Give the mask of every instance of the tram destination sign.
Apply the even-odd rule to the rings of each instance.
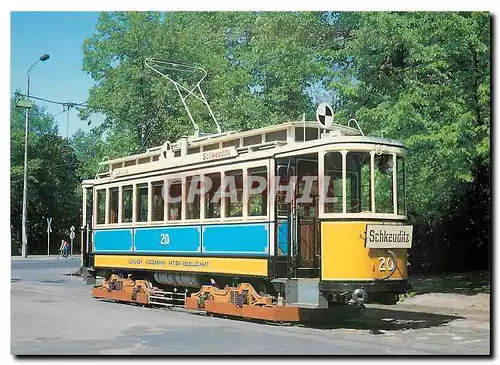
[[[391,225],[366,225],[365,248],[411,248],[412,244],[412,240],[413,226]]]
[[[202,161],[208,161],[222,159],[231,157],[235,157],[239,154],[234,146],[230,147],[228,147],[220,149],[209,151],[203,152],[202,155]]]

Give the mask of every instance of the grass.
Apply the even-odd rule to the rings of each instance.
[[[480,293],[490,293],[490,271],[477,271],[475,272],[448,274],[434,275],[420,275],[410,276],[409,280],[412,286],[410,293],[418,294],[433,293],[451,293],[469,295],[474,295]]]

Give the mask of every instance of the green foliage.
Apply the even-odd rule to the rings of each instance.
[[[28,223],[28,254],[41,253],[46,253],[47,245],[46,231],[47,227],[46,217],[52,217],[52,242],[51,251],[55,253],[63,236],[67,239],[67,231],[71,225],[78,227],[80,210],[77,191],[79,183],[75,174],[76,159],[68,142],[57,134],[57,126],[51,116],[43,109],[35,105],[30,114],[28,166],[28,209],[27,213]],[[12,239],[11,248],[13,254],[19,254],[21,249],[21,227],[23,192],[25,109],[15,108],[15,100],[11,101],[11,231]]]

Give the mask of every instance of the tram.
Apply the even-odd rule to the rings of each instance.
[[[405,145],[399,140],[365,136],[355,121],[355,126],[299,120],[248,131],[193,135],[149,149],[145,153],[104,161],[105,170],[92,179],[83,181],[83,236],[87,237],[85,265],[94,276],[104,278],[104,283],[93,288],[94,297],[149,304],[159,304],[177,300],[187,308],[223,314],[280,321],[299,321],[312,316],[346,308],[360,315],[368,302],[396,303],[399,294],[407,292],[407,253],[412,241],[412,226],[407,224],[405,181]]]

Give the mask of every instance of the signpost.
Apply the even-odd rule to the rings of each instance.
[[[70,237],[71,243],[70,256],[72,256],[73,252],[73,241],[75,237],[75,231],[74,233],[75,227],[73,226],[71,226],[70,231]]]
[[[50,253],[50,233],[52,232],[51,225],[52,218],[47,218],[47,225],[48,223],[47,232],[48,237],[47,250],[47,254],[49,257]]]

